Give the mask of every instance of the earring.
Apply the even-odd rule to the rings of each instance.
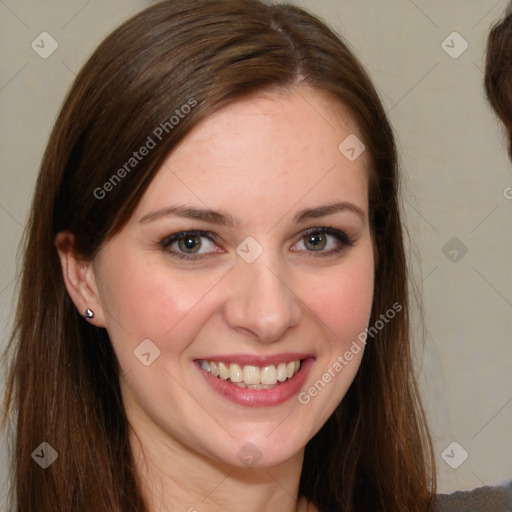
[[[90,309],[88,308],[85,310],[84,317],[86,320],[90,320],[90,319],[94,318],[94,312]]]

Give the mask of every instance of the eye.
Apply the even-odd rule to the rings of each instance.
[[[302,233],[302,237],[292,248],[293,251],[302,251],[319,253],[323,255],[337,253],[349,246],[353,246],[353,241],[344,232],[332,228],[321,227],[310,229]]]
[[[192,259],[196,255],[206,254],[216,252],[222,252],[222,251],[213,240],[217,237],[213,233],[198,231],[189,231],[172,234],[161,241],[161,245],[166,251],[179,258],[187,259],[186,258]]]
[[[178,239],[177,244],[180,251],[187,253],[198,253],[202,245],[202,238],[197,235],[188,235]]]
[[[304,246],[309,250],[316,251],[320,251],[324,249],[328,244],[329,240],[327,235],[323,233],[314,233],[303,238]]]

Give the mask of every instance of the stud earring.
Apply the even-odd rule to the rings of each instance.
[[[90,309],[88,308],[85,310],[84,317],[86,320],[90,320],[90,319],[94,318],[94,312]]]

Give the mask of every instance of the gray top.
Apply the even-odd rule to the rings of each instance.
[[[472,491],[464,492],[457,492],[447,495],[439,495],[432,512],[512,512],[512,481],[505,486],[501,487],[481,487]]]

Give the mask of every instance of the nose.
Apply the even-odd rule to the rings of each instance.
[[[230,298],[225,302],[224,313],[227,324],[233,329],[245,335],[250,336],[263,343],[271,343],[280,340],[287,330],[299,324],[303,314],[300,299],[293,293],[293,285],[283,272],[279,273],[269,267],[267,263],[262,259],[250,264],[240,261],[236,270],[232,272],[230,284]]]

